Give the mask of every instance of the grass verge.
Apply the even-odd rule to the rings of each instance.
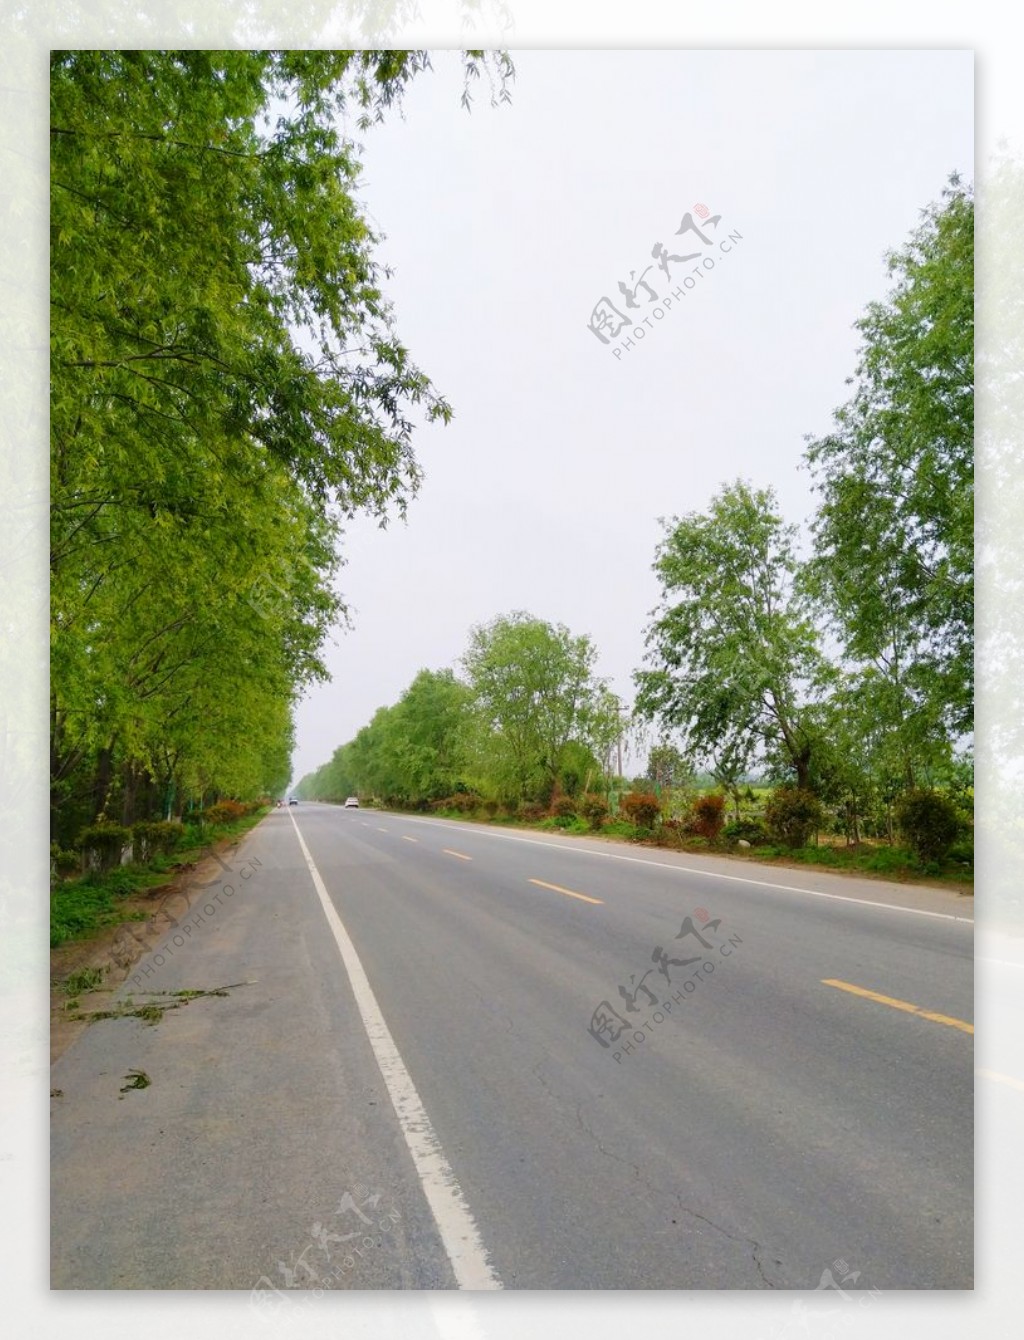
[[[180,845],[173,854],[156,856],[148,863],[121,866],[103,874],[90,874],[62,880],[51,889],[50,906],[50,947],[54,948],[73,940],[86,938],[97,930],[128,920],[145,920],[149,914],[144,911],[131,911],[123,905],[133,894],[164,884],[175,871],[194,860],[223,840],[237,838],[255,826],[269,811],[265,808],[233,821],[217,825],[183,824]]]

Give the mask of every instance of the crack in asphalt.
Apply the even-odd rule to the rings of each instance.
[[[752,1248],[751,1258],[765,1286],[771,1290],[779,1287],[769,1279],[765,1273],[763,1264],[758,1254],[764,1251],[763,1246],[754,1239],[744,1235],[731,1233],[705,1216],[683,1204],[681,1193],[677,1193],[676,1197],[680,1210],[692,1217],[700,1220],[730,1240],[747,1244]],[[781,1261],[776,1260],[775,1265],[781,1265]]]
[[[746,1244],[751,1248],[751,1259],[765,1288],[774,1289],[780,1287],[768,1278],[760,1255],[765,1249],[759,1242],[747,1236],[730,1232],[704,1215],[683,1204],[682,1193],[674,1193],[679,1210],[692,1218],[699,1220],[731,1241]],[[584,1121],[582,1113],[582,1100],[576,1104],[577,1125],[593,1142],[601,1154],[617,1161],[632,1169],[636,1178],[645,1185],[653,1195],[664,1195],[664,1188],[654,1186],[642,1172],[639,1164],[623,1157],[605,1148],[596,1134]],[[775,1260],[775,1265],[781,1265],[781,1261]]]
[[[662,1189],[654,1187],[643,1174],[639,1164],[631,1161],[605,1148],[593,1130],[585,1124],[582,1114],[582,1100],[577,1103],[576,1108],[577,1123],[580,1128],[593,1142],[601,1154],[632,1168],[635,1177],[646,1185],[651,1192],[656,1195],[661,1194]]]

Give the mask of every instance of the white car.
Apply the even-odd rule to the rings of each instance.
[[[344,803],[344,808],[359,808],[359,799],[355,796],[349,796]]]

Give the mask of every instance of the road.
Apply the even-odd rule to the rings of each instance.
[[[614,844],[304,803],[269,815],[247,838],[162,953],[139,961],[115,1000],[174,1004],[155,1025],[134,1016],[100,1020],[52,1067],[52,1287],[253,1289],[267,1305],[287,1289],[764,1289],[971,1289],[973,1274],[973,901],[945,893]],[[189,1000],[172,992],[227,990]]]

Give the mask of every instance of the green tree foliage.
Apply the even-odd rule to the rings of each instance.
[[[587,636],[573,636],[565,625],[553,625],[520,611],[473,628],[463,662],[477,711],[488,732],[484,746],[493,756],[502,799],[549,799],[563,769],[569,744],[573,739],[600,751],[618,731],[617,702],[594,672],[597,651]]]
[[[973,191],[952,176],[939,204],[931,206],[908,243],[887,258],[893,288],[886,301],[873,303],[856,325],[863,339],[851,400],[835,413],[834,432],[809,444],[807,457],[822,499],[814,525],[816,556],[810,568],[813,588],[826,604],[849,664],[859,670],[858,690],[897,742],[904,784],[910,786],[947,735],[968,733],[973,727],[973,308],[974,304]]]
[[[765,805],[765,821],[770,835],[787,847],[794,848],[804,847],[821,826],[824,816],[821,802],[813,792],[799,787],[781,786],[772,793]]]
[[[392,51],[68,51],[51,57],[51,418],[52,796],[57,828],[65,832],[116,805],[126,822],[214,791],[250,796],[286,785],[292,740],[291,705],[301,686],[324,675],[318,648],[343,607],[332,589],[339,523],[360,510],[385,520],[404,510],[420,479],[412,448],[413,415],[445,421],[451,412],[397,338],[374,251],[377,240],[356,197],[358,162],[339,125],[343,113],[365,125],[380,117],[428,62],[425,53]],[[467,70],[480,69],[483,53],[466,53]]]
[[[304,798],[339,801],[353,793],[400,805],[415,806],[463,794],[470,802],[547,803],[557,790],[572,801],[604,778],[597,754],[618,731],[619,703],[592,671],[596,652],[589,640],[521,613],[473,629],[466,658],[468,681],[450,671],[421,671],[396,704],[384,707],[321,768],[301,780],[297,791]]]
[[[921,788],[915,788],[904,793],[898,802],[896,814],[898,828],[917,856],[925,862],[941,862],[959,835],[963,824],[955,804],[949,796],[937,791]]]
[[[694,779],[693,768],[680,750],[669,742],[663,741],[650,748],[645,776],[653,786],[672,789],[681,789],[691,786]]]
[[[395,705],[379,708],[368,725],[362,727],[353,740],[336,750],[330,762],[301,780],[296,791],[302,798],[341,801],[351,794],[373,796],[391,803],[414,805],[446,796],[465,786],[469,733],[472,727],[469,690],[449,669],[437,672],[422,669]]]
[[[437,798],[450,794],[462,780],[465,752],[465,716],[469,700],[468,689],[449,671],[433,672],[422,670],[395,705],[378,709],[370,724],[359,732],[344,759],[358,781],[357,789],[374,794],[391,802],[406,803]]]
[[[654,566],[662,585],[662,601],[646,634],[648,669],[636,672],[638,714],[682,733],[687,755],[699,764],[726,754],[734,767],[744,771],[760,750],[778,748],[801,786],[807,784],[813,741],[806,722],[807,693],[821,670],[814,629],[795,583],[797,565],[793,550],[795,527],[786,526],[777,512],[773,490],[756,490],[741,481],[721,488],[705,514],[693,513],[666,523]]]

